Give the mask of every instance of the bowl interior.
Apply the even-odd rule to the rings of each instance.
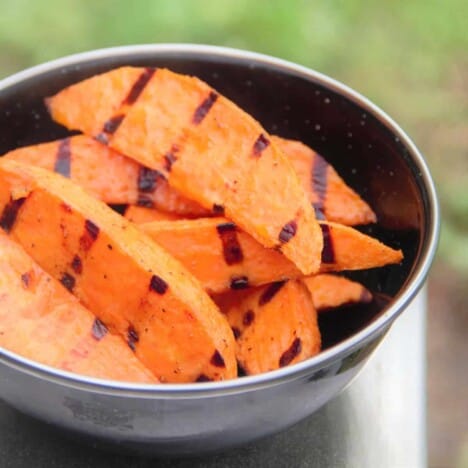
[[[405,144],[391,131],[371,109],[365,109],[352,98],[317,80],[268,61],[253,61],[250,57],[230,56],[190,51],[162,51],[156,55],[148,51],[121,51],[111,56],[87,59],[65,65],[49,67],[0,91],[0,128],[5,129],[0,134],[0,155],[16,147],[57,139],[70,133],[53,123],[46,112],[43,99],[64,87],[89,76],[122,65],[166,67],[178,72],[195,75],[204,80],[259,120],[268,132],[289,138],[298,139],[320,152],[336,169],[349,185],[355,189],[376,211],[379,221],[378,225],[359,228],[404,252],[404,264],[354,273],[349,276],[362,282],[376,294],[376,300],[368,306],[354,307],[351,313],[336,313],[322,314],[321,323],[324,345],[328,347],[350,336],[371,322],[383,312],[388,301],[403,291],[417,265],[421,263],[431,221],[431,209],[425,186],[418,167]]]

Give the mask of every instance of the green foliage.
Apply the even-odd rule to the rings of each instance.
[[[440,190],[444,223],[440,254],[449,262],[468,273],[468,257],[466,253],[468,192],[464,189],[468,183],[467,153],[468,93],[466,86],[468,75],[468,36],[466,32],[467,0],[382,0],[377,2],[368,0],[256,0],[132,0],[0,0],[0,77],[22,68],[64,55],[91,49],[126,44],[168,42],[185,42],[224,45],[267,53],[309,66],[341,80],[370,98],[392,115],[413,137],[427,158]]]

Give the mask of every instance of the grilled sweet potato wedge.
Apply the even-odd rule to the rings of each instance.
[[[316,310],[320,312],[346,305],[361,303],[369,303],[372,299],[372,294],[369,290],[359,283],[344,277],[331,274],[318,274],[308,277],[304,277],[300,278],[309,290],[312,296],[313,303]],[[211,295],[213,299],[222,312],[236,306],[255,290],[260,287],[241,290],[233,290]],[[279,281],[271,284],[275,284],[279,285],[284,281]]]
[[[202,284],[209,293],[217,293],[232,289],[240,289],[290,278],[297,278],[303,275],[290,260],[274,249],[267,249],[233,223],[224,218],[205,218],[203,219],[172,221],[158,221],[139,225],[141,229],[182,263]],[[320,268],[321,272],[363,269],[376,267],[401,261],[402,257],[401,251],[386,246],[377,240],[349,227],[320,220],[324,241],[324,246]]]
[[[177,190],[170,188],[164,174],[145,167],[128,158],[93,139],[83,135],[78,135],[63,139],[41,144],[19,148],[6,154],[5,158],[27,163],[57,172],[79,184],[95,197],[109,204],[130,204],[156,208],[171,213],[175,213],[185,216],[210,216],[210,211],[203,208],[195,202],[184,197]]]
[[[172,213],[151,208],[142,207],[142,206],[129,205],[125,210],[124,217],[130,221],[136,224],[140,224],[145,223],[156,221],[174,221],[178,220],[185,219],[183,216]]]
[[[314,212],[291,163],[258,123],[234,104],[197,78],[180,75],[165,69],[144,69],[123,67],[88,79],[67,88],[46,101],[53,119],[71,129],[78,129],[96,138],[147,167],[165,173],[171,186],[207,209],[224,213],[265,247],[280,249],[305,274],[315,273],[319,269],[322,238]]]
[[[362,303],[369,303],[372,299],[372,295],[370,291],[361,284],[344,277],[330,274],[319,274],[301,279],[307,287],[312,295],[314,306],[319,312],[325,310],[351,304]]]
[[[121,335],[144,365],[162,382],[186,382],[200,380],[228,379],[235,376],[234,337],[225,319],[194,277],[178,262],[133,225],[101,202],[96,200],[71,181],[43,169],[3,159],[0,163],[0,226],[15,240],[20,243],[37,263],[78,297],[83,304],[102,321],[110,331]]]
[[[0,346],[22,356],[53,367],[97,378],[143,383],[156,383],[157,379],[136,357],[122,338],[111,334],[105,326],[56,280],[49,275],[36,264],[20,245],[15,243],[0,229],[0,262],[1,266],[0,285]]]
[[[321,341],[317,320],[317,313],[314,307],[310,293],[300,280],[293,280],[274,283],[252,291],[247,294],[236,304],[223,310],[233,330],[237,343],[236,354],[239,365],[249,375],[270,371],[301,361],[316,354],[320,351]]]
[[[325,159],[309,147],[298,141],[285,139],[274,135],[272,139],[291,161],[297,174],[317,213],[322,215],[324,219],[346,225],[356,225],[372,223],[376,222],[376,215],[367,203],[352,189],[348,186],[331,165],[327,163]]]

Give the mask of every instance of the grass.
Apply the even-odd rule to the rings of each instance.
[[[189,42],[224,45],[263,52],[304,64],[337,78],[367,96],[393,116],[412,137],[426,156],[438,187],[443,211],[443,226],[439,257],[468,277],[468,244],[465,240],[468,233],[468,196],[466,190],[468,183],[468,91],[465,84],[468,78],[468,38],[465,21],[468,16],[468,2],[464,0],[448,0],[441,2],[434,0],[383,0],[376,2],[361,0],[308,1],[304,0],[277,1],[217,0],[183,0],[176,2],[157,0],[110,1],[68,0],[0,0],[0,77],[25,67],[68,54],[96,48],[126,44],[168,42]]]

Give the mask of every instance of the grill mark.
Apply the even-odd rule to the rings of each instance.
[[[87,219],[85,222],[85,229],[83,234],[80,238],[80,247],[86,251],[90,249],[98,237],[99,236],[100,228],[95,224],[91,221]]]
[[[136,202],[137,206],[148,208],[152,208],[154,207],[154,203],[152,199],[148,198],[148,195],[146,194],[139,194]]]
[[[218,98],[218,94],[214,91],[210,91],[209,95],[205,98],[203,102],[197,107],[193,115],[192,120],[193,125],[199,125],[204,119]]]
[[[163,174],[157,170],[154,170],[144,166],[142,166],[139,170],[137,182],[138,192],[143,193],[152,193],[156,190],[157,186],[158,179],[166,180]]]
[[[247,276],[239,276],[237,277],[233,277],[231,278],[230,287],[232,290],[238,290],[245,289],[249,287],[249,283],[248,278]]]
[[[215,351],[210,361],[211,364],[216,367],[225,367],[225,362],[222,356],[218,350],[215,350]]]
[[[224,259],[227,265],[233,265],[239,263],[243,261],[243,252],[237,237],[237,229],[235,224],[229,222],[227,223],[223,223],[216,226],[217,231],[222,243],[223,249],[223,253]]]
[[[332,237],[331,236],[330,229],[328,225],[323,223],[319,223],[322,231],[323,241],[323,248],[321,254],[321,261],[324,263],[333,264],[335,261],[335,256]]]
[[[138,333],[133,326],[134,325],[129,325],[127,332],[127,342],[132,351],[135,351],[136,347],[136,345],[139,341],[139,335]]]
[[[70,178],[71,172],[71,143],[70,138],[66,138],[61,140],[58,146],[57,151],[56,158],[54,166],[54,171],[60,174],[65,177]]]
[[[71,263],[71,266],[74,272],[78,274],[82,274],[82,268],[83,270],[81,258],[77,255],[75,255]]]
[[[150,80],[156,71],[155,68],[146,67],[134,83],[131,88],[129,92],[123,101],[121,105],[133,105],[139,97]]]
[[[8,233],[10,233],[13,228],[17,218],[18,213],[20,209],[24,203],[27,197],[23,197],[14,200],[12,199],[5,205],[4,209],[0,218],[0,227]]]
[[[262,153],[270,144],[270,142],[264,134],[263,133],[259,135],[253,146],[253,156],[258,157],[262,154]]]
[[[100,341],[108,332],[108,330],[105,324],[97,318],[96,318],[92,326],[92,336],[98,341]]]
[[[177,161],[177,157],[176,154],[178,153],[179,149],[178,145],[173,145],[170,150],[164,155],[165,163],[165,169],[169,172],[171,171],[173,164]]]
[[[252,324],[255,318],[255,314],[253,310],[249,309],[244,313],[242,322],[244,326],[248,327],[249,326]]]
[[[280,232],[279,237],[280,242],[285,243],[289,242],[295,235],[297,231],[297,221],[293,220],[284,225]]]
[[[121,124],[126,115],[122,114],[117,114],[106,121],[103,127],[103,131],[105,134],[109,136],[115,133]]]
[[[224,215],[225,211],[225,209],[223,205],[214,203],[212,209],[213,213],[219,215]]]
[[[275,282],[268,286],[261,295],[259,299],[258,304],[260,306],[262,306],[266,304],[271,301],[281,288],[286,284],[287,280],[283,280],[285,281],[281,281]]]
[[[21,279],[23,286],[27,289],[29,288],[31,281],[31,272],[27,272],[21,275]]]
[[[198,382],[209,382],[213,380],[204,374],[200,374],[195,381]]]
[[[283,367],[291,363],[294,358],[298,356],[301,351],[302,347],[301,339],[297,337],[292,343],[290,347],[282,354],[279,360],[279,367]]]
[[[156,275],[151,276],[150,285],[150,290],[151,290],[161,295],[165,294],[168,288],[168,284],[160,277]]]
[[[241,331],[236,327],[232,327],[232,331],[235,339],[237,340],[240,336],[241,335]]]
[[[311,176],[311,186],[312,190],[317,196],[317,201],[312,204],[316,212],[317,219],[324,219],[324,205],[326,197],[328,180],[327,173],[329,165],[323,157],[316,153],[315,156],[312,167]],[[317,211],[320,214],[317,217]]]
[[[74,288],[76,280],[75,279],[71,274],[67,273],[63,273],[61,279],[60,277],[60,281],[65,288],[69,291],[71,292]]]

